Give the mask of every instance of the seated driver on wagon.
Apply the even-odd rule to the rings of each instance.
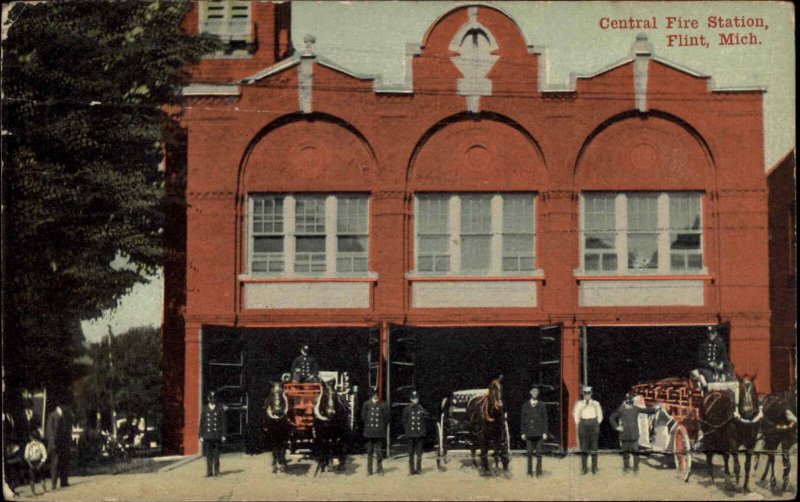
[[[717,326],[709,326],[707,331],[708,337],[698,348],[696,356],[697,368],[691,371],[691,375],[694,379],[698,380],[703,391],[707,391],[709,382],[723,382],[733,380],[733,369],[727,355],[727,350],[724,342],[719,336]]]

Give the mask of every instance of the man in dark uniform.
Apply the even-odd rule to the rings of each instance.
[[[733,376],[732,367],[728,359],[726,347],[724,341],[718,336],[717,326],[708,326],[708,338],[698,348],[696,359],[697,368],[691,371],[691,375],[700,382],[702,389],[706,391],[708,382],[731,380]]]
[[[211,391],[207,397],[208,405],[202,409],[199,430],[199,436],[207,463],[207,472],[206,477],[216,476],[220,476],[220,449],[221,443],[225,441],[225,436],[227,429],[227,425],[226,414],[223,406],[217,404],[215,392]]]
[[[386,433],[386,429],[389,422],[390,415],[388,407],[385,403],[378,401],[378,397],[375,389],[370,389],[370,399],[364,403],[361,413],[361,418],[364,425],[364,437],[366,441],[368,468],[368,475],[373,474],[373,466],[372,460],[375,456],[377,460],[377,473],[383,474],[382,464]]]
[[[526,442],[527,458],[527,473],[529,477],[533,477],[533,456],[536,456],[536,477],[542,476],[542,449],[544,440],[548,437],[548,417],[546,407],[539,399],[539,387],[533,386],[530,390],[530,394],[531,398],[522,405],[520,425],[521,423],[521,438]]]
[[[635,393],[627,393],[622,404],[610,417],[611,426],[618,431],[623,458],[623,472],[630,471],[630,466],[629,457],[633,455],[633,470],[634,474],[638,474],[639,464],[639,427],[638,418],[639,414],[654,414],[661,409],[661,405],[642,407],[636,406],[634,403]]]
[[[597,470],[599,427],[602,422],[603,418],[602,408],[598,402],[592,399],[592,388],[585,385],[582,389],[582,399],[576,402],[573,411],[573,417],[578,433],[579,448],[581,452],[582,472],[584,475],[588,473],[587,462],[587,456],[591,455],[592,461],[592,473],[596,474]]]
[[[56,490],[56,480],[60,478],[60,484],[62,488],[69,486],[70,449],[72,441],[72,415],[65,406],[65,399],[58,399],[56,408],[47,416],[45,428],[45,436],[47,443],[47,450],[50,461],[51,485],[52,490]]]
[[[425,422],[429,415],[427,411],[419,404],[419,398],[417,390],[411,392],[410,399],[411,403],[404,408],[402,414],[402,421],[406,438],[408,442],[410,475],[421,474],[421,464],[423,449],[423,443],[426,433],[426,424]]]
[[[293,382],[315,382],[319,381],[318,375],[319,371],[319,366],[315,358],[309,355],[309,346],[303,344],[300,355],[295,358],[292,364],[291,371]]]

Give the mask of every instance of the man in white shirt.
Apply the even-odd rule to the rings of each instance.
[[[588,474],[587,461],[588,454],[592,456],[592,473],[596,475],[597,469],[599,426],[603,419],[602,409],[599,403],[592,399],[592,388],[587,386],[582,386],[582,398],[575,403],[573,410],[573,417],[578,434],[578,444],[581,454],[582,470],[582,474]]]

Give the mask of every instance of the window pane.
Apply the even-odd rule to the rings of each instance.
[[[584,245],[586,249],[613,249],[615,246],[615,235],[611,233],[594,233],[585,235],[585,241]]]
[[[416,216],[416,222],[417,234],[424,234],[437,233],[446,234],[448,230],[447,225],[449,210],[449,196],[436,194],[438,195],[422,195],[418,196],[418,213]]]
[[[603,253],[602,258],[602,270],[607,271],[616,271],[618,266],[617,263],[617,254]]]
[[[628,231],[653,231],[657,229],[657,195],[628,194],[627,199],[627,207]]]
[[[449,272],[450,268],[449,256],[437,256],[434,261],[435,267],[435,272]]]
[[[256,253],[283,253],[283,237],[254,237],[253,250]]]
[[[703,268],[702,257],[700,254],[690,254],[688,257],[688,268],[698,270]]]
[[[671,249],[676,250],[700,250],[701,236],[698,232],[691,234],[671,234]]]
[[[461,195],[461,234],[491,234],[491,195],[470,195]]]
[[[656,269],[658,266],[658,257],[657,234],[628,234],[628,270],[637,270]]]
[[[586,194],[583,199],[584,205],[584,231],[593,231],[606,232],[615,230],[615,195],[611,194]]]
[[[585,255],[584,260],[584,267],[586,271],[596,271],[600,270],[600,255],[592,253]]]
[[[338,237],[338,252],[358,252],[365,253],[367,250],[367,237],[351,237]]]
[[[337,198],[337,232],[341,234],[367,234],[367,216],[368,198],[365,196],[342,196]]]
[[[528,233],[533,234],[534,229],[533,210],[533,204],[534,198],[533,194],[503,194],[503,233]]]
[[[429,255],[426,256],[420,255],[417,260],[417,268],[419,271],[432,272],[433,270],[433,256]]]
[[[700,230],[700,194],[694,193],[669,193],[670,209],[670,228],[673,230]]]
[[[283,232],[283,197],[259,197],[253,199],[253,213],[252,217],[254,233],[277,233],[279,234]]]
[[[485,272],[489,270],[490,252],[491,236],[463,236],[461,242],[461,265],[463,271]]]
[[[325,233],[325,197],[311,197],[305,196],[296,198],[296,220],[295,229],[297,234],[314,234]]]
[[[296,252],[318,252],[325,253],[325,237],[296,237]]]
[[[674,271],[680,271],[686,269],[686,256],[682,254],[672,253],[670,261],[671,269]]]
[[[420,255],[431,253],[444,254],[448,253],[448,242],[446,236],[423,236],[419,238],[418,251]]]

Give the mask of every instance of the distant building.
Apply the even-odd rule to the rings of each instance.
[[[235,442],[259,426],[267,383],[287,371],[301,344],[309,343],[323,370],[347,371],[363,396],[367,386],[377,387],[396,411],[414,386],[432,411],[449,391],[485,386],[494,372],[505,374],[504,401],[513,411],[525,400],[530,382],[541,383],[558,446],[574,445],[575,433],[567,412],[585,374],[603,406],[614,407],[631,385],[652,379],[688,374],[707,325],[720,324],[739,373],[770,375],[770,327],[766,177],[764,167],[762,89],[716,89],[710,77],[657,57],[645,36],[636,37],[628,57],[588,76],[575,78],[568,89],[549,90],[540,77],[545,60],[510,16],[491,6],[458,6],[435,21],[419,44],[408,47],[405,85],[388,87],[377,78],[353,73],[316,53],[312,36],[295,52],[290,45],[290,3],[199,2],[186,19],[186,27],[216,33],[228,42],[227,49],[192,67],[193,82],[185,88],[181,122],[166,128],[172,142],[167,161],[173,205],[167,229],[164,353],[165,447],[189,453],[198,451],[197,430],[202,396],[212,388],[229,409],[230,437]],[[601,440],[612,447],[617,435],[605,429]],[[766,377],[758,391],[770,391]]]
[[[796,355],[797,351],[796,338],[797,305],[796,260],[797,251],[796,242],[796,155],[793,149],[769,170],[767,176],[768,192],[770,301],[771,318],[770,325],[772,379],[771,383],[773,390],[786,390],[796,383]]]

